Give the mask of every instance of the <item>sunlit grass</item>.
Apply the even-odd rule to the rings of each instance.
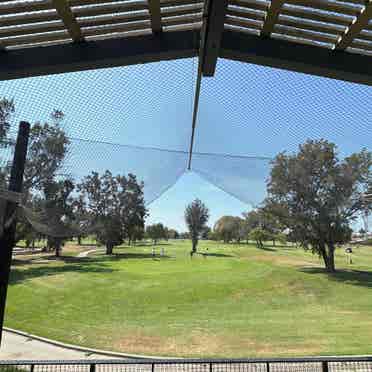
[[[291,246],[267,247],[261,250],[250,244],[226,244],[202,241],[199,249],[202,254],[190,259],[190,241],[172,241],[156,246],[156,258],[152,258],[152,245],[116,248],[114,256],[108,257],[99,252],[85,259],[69,256],[71,247],[64,251],[67,257],[59,260],[41,255],[31,260],[17,260],[13,266],[7,311],[6,325],[36,334],[72,343],[118,351],[166,356],[231,357],[342,354],[368,354],[372,352],[372,247],[354,248],[353,265],[348,265],[343,249],[338,251],[336,262],[339,272],[330,276],[322,270],[322,263],[317,257]],[[159,257],[163,247],[165,256]]]

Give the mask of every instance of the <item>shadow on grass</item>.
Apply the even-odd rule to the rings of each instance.
[[[259,248],[258,249],[266,251],[275,252],[278,250],[276,249],[271,248],[268,246],[264,246]]]
[[[153,259],[151,258],[158,259],[167,259],[171,258],[170,256],[166,255],[162,256],[157,254],[154,256],[150,253],[136,253],[126,252],[124,253],[115,253],[111,256],[112,258],[123,259]]]
[[[31,266],[25,269],[21,269],[16,266],[12,267],[10,275],[10,284],[17,284],[33,278],[43,277],[47,278],[48,276],[73,272],[78,273],[111,273],[116,270],[109,267],[101,265],[95,260],[91,260],[83,263],[83,259],[79,259],[76,263],[67,263],[62,266],[39,265]]]
[[[198,254],[208,257],[235,257],[232,255],[220,253],[205,253],[201,252]]]
[[[303,268],[299,271],[309,274],[322,274],[326,275],[330,280],[359,286],[366,287],[372,287],[372,272],[356,270],[348,270],[340,269],[333,273],[329,273],[323,268],[317,268]]]
[[[122,249],[141,248],[148,248],[160,246],[168,246],[172,243],[164,242],[154,244],[149,242],[144,242],[142,243],[138,243],[128,246],[130,245],[122,245],[115,248]]]

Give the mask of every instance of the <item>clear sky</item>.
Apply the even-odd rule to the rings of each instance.
[[[13,130],[18,120],[45,121],[53,109],[61,109],[65,114],[64,128],[71,138],[71,147],[63,172],[72,174],[77,180],[92,170],[102,171],[109,168],[114,174],[132,172],[145,182],[146,201],[162,196],[149,205],[150,213],[149,223],[160,221],[171,227],[184,231],[183,214],[185,205],[198,196],[211,209],[211,225],[223,214],[239,215],[261,201],[265,195],[265,181],[268,177],[270,160],[280,151],[294,151],[300,143],[309,138],[325,138],[337,143],[342,156],[364,148],[371,148],[372,138],[372,88],[334,80],[225,60],[219,61],[215,78],[203,78],[195,142],[192,172],[186,172],[191,126],[193,96],[197,67],[195,58],[125,67],[0,82],[1,95],[15,100],[16,108]]]

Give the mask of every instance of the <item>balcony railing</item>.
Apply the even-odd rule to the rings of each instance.
[[[319,357],[315,358],[287,358],[255,359],[168,359],[110,360],[47,360],[41,361],[37,360],[29,361],[0,361],[0,372],[21,372],[25,371],[32,372],[211,372],[313,372],[372,372],[372,357]]]

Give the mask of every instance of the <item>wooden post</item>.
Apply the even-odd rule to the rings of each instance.
[[[7,221],[15,216],[17,205],[14,203],[7,201],[5,209],[5,214],[3,235],[0,238],[0,346],[1,343],[5,309],[7,290],[9,280],[11,261],[16,229],[16,221],[15,217],[9,226],[5,225]],[[30,129],[30,124],[26,122],[20,122],[17,140],[14,155],[9,184],[9,191],[18,192],[18,193],[22,192],[23,180],[23,176],[26,159],[28,142]]]

